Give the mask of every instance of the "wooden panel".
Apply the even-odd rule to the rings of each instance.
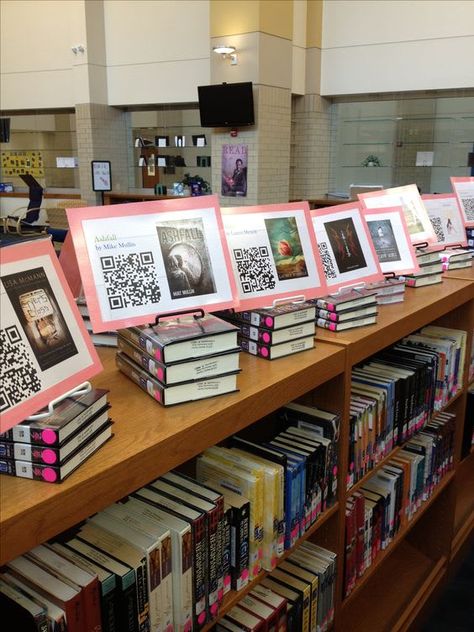
[[[114,437],[63,483],[54,485],[12,477],[2,476],[0,494],[2,539],[1,564],[80,521],[190,458],[282,405],[338,375],[344,370],[344,353],[340,348],[320,343],[315,348],[298,355],[298,360],[291,356],[270,362],[242,353],[241,362],[242,372],[238,380],[240,392],[164,409],[114,367],[115,349],[99,349],[105,370],[94,381],[95,386],[110,389],[111,416],[114,421]]]
[[[348,347],[348,363],[356,364],[369,356],[394,343],[403,337],[427,324],[452,312],[466,302],[474,299],[474,283],[457,279],[445,278],[442,283],[432,287],[406,288],[406,297],[404,302],[391,305],[385,305],[380,308],[376,324],[340,332],[333,332],[323,329],[317,329],[317,338],[335,344],[343,345]]]

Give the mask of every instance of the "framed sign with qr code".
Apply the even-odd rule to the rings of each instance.
[[[437,238],[437,243],[441,245],[448,246],[458,245],[467,246],[467,236],[464,221],[464,217],[457,199],[454,193],[447,194],[428,194],[422,195],[422,199],[431,221]]]
[[[450,177],[452,187],[457,199],[463,215],[464,223],[466,227],[474,227],[474,177]]]
[[[383,279],[383,275],[367,224],[363,218],[361,207],[357,201],[330,207],[310,210],[312,222],[329,292],[337,291],[343,287],[357,284],[363,282],[374,282]]]
[[[67,213],[86,299],[94,332],[108,331],[153,322],[157,315],[200,308],[210,311],[235,307],[238,303],[217,197],[210,195],[107,206],[73,209]]]
[[[309,207],[307,201],[282,204],[225,208],[221,209],[235,280],[242,310],[273,306],[275,300],[286,299],[297,296],[303,296],[308,299],[324,295],[326,291],[326,282],[317,251],[309,213]]]
[[[384,274],[392,273],[396,275],[412,274],[419,271],[419,267],[416,257],[415,249],[411,241],[402,207],[378,209],[363,209],[362,213],[368,227],[370,235],[381,269]]]
[[[51,400],[76,387],[101,371],[102,367],[58,262],[58,258],[50,240],[37,238],[31,241],[0,248],[1,271],[0,296],[1,323],[0,330],[0,363],[1,383],[0,406],[0,431],[4,432],[48,404]]]
[[[363,208],[372,209],[378,209],[402,206],[411,241],[414,245],[423,243],[434,244],[437,242],[435,233],[427,212],[420,195],[418,188],[415,184],[411,184],[398,187],[386,189],[379,191],[362,193],[357,195]]]

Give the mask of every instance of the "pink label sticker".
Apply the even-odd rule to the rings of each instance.
[[[215,603],[211,605],[210,610],[211,613],[213,617],[217,616],[218,610],[218,605],[219,604]]]
[[[257,562],[257,564],[255,564],[252,570],[252,573],[254,577],[257,576],[260,570],[260,566]]]
[[[155,352],[155,358],[161,361],[162,357],[161,349],[157,349]]]
[[[161,395],[160,391],[156,391],[154,394],[155,399],[160,402],[161,402]]]
[[[198,623],[201,625],[205,624],[206,616],[205,612],[203,612],[199,614],[198,619]]]
[[[42,431],[41,436],[44,443],[50,445],[54,443],[56,439],[56,434],[53,430],[49,429],[46,429]]]
[[[157,376],[159,380],[163,381],[164,375],[164,371],[161,367],[157,369]]]
[[[245,581],[247,580],[249,576],[249,572],[248,569],[244,569],[241,574],[241,579]]]
[[[223,589],[219,589],[218,592],[218,598],[219,602],[221,602],[223,598],[224,594],[224,593]]]
[[[50,482],[55,482],[57,479],[57,475],[54,469],[50,468],[45,468],[42,472],[42,476],[45,481]]]
[[[269,353],[267,348],[263,347],[262,347],[260,351],[260,354],[264,357],[268,357]]]
[[[231,578],[230,576],[226,576],[224,579],[224,585],[225,587],[230,586],[231,582]]]
[[[272,317],[268,316],[264,318],[264,321],[266,326],[268,327],[272,327],[274,322]]]
[[[337,466],[334,466],[333,469],[333,475],[334,477],[337,476],[338,469]]]
[[[47,449],[42,452],[41,457],[44,463],[51,464],[55,463],[57,461],[57,457],[56,453],[52,450],[51,449]]]
[[[192,628],[192,621],[188,620],[184,625],[184,632],[191,632]]]
[[[262,339],[265,343],[269,343],[271,338],[269,334],[270,333],[264,332],[262,335]]]

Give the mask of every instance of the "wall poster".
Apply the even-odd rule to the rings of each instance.
[[[247,197],[248,166],[248,149],[247,145],[224,144],[222,147],[222,176],[221,195],[228,197]]]

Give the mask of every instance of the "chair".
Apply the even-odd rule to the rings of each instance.
[[[19,207],[10,214],[3,218],[3,233],[16,234],[23,236],[43,236],[47,234],[48,222],[46,209],[42,207],[35,208]]]

